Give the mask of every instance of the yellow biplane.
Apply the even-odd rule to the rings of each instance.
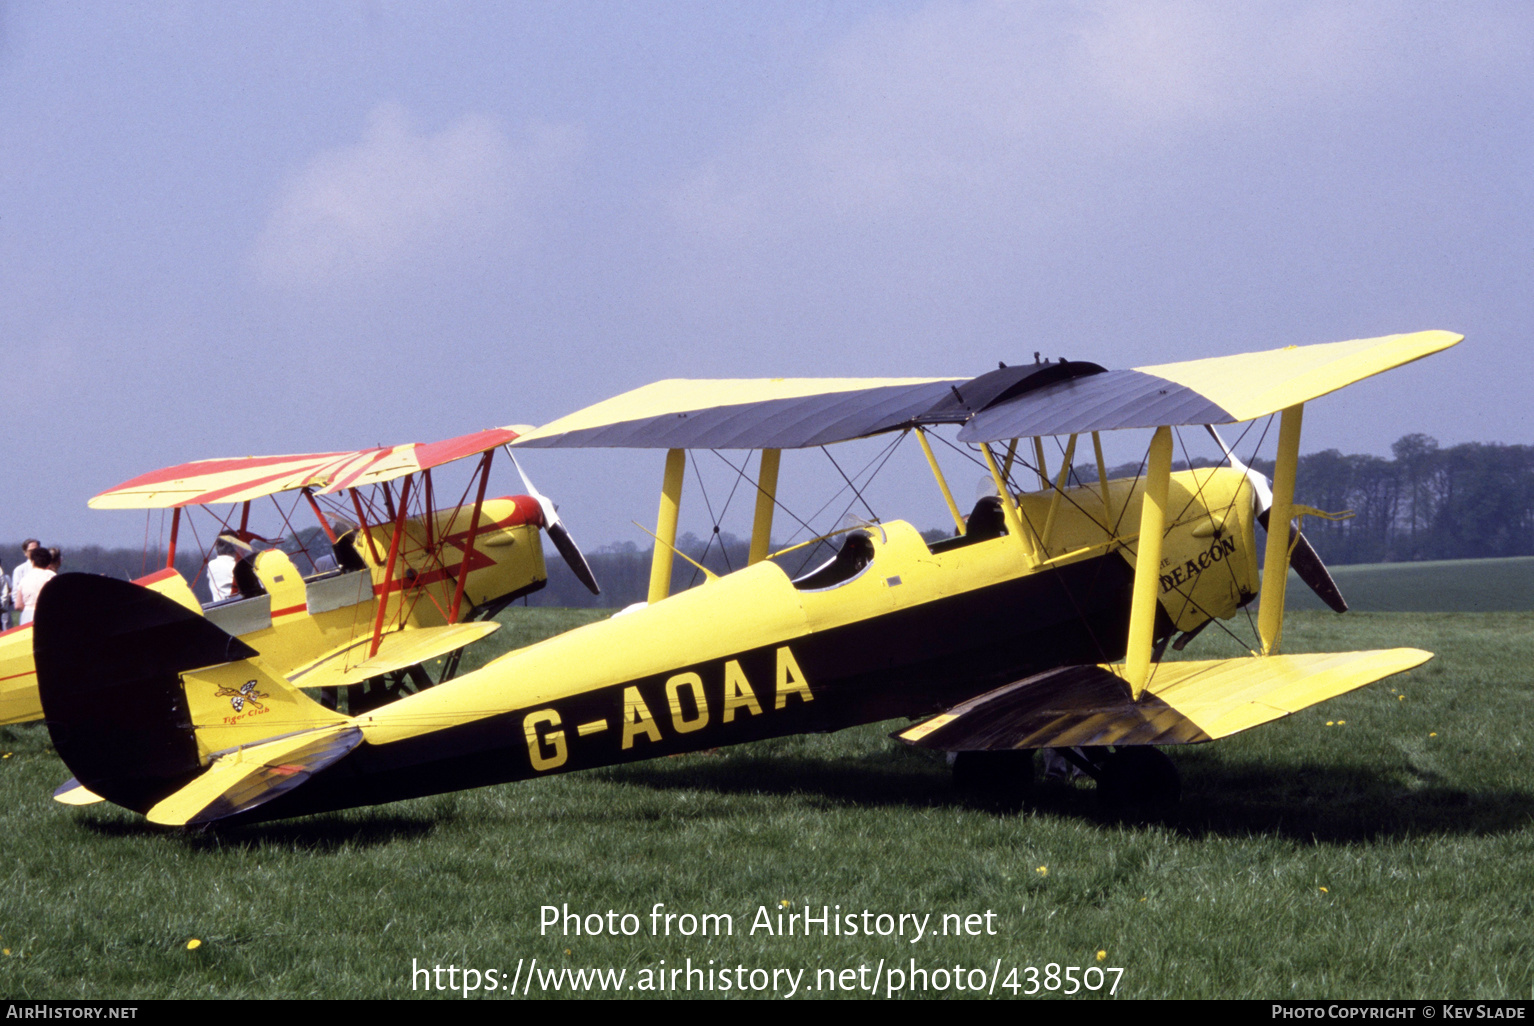
[[[172,511],[165,567],[133,581],[201,617],[231,638],[231,652],[254,650],[265,671],[352,711],[434,684],[420,663],[445,657],[442,679],[449,679],[464,647],[499,628],[492,618],[505,604],[546,584],[540,529],[546,529],[587,585],[597,590],[589,569],[548,500],[523,479],[528,494],[486,499],[485,494],[494,451],[518,437],[518,428],[498,428],[435,443],[401,445],[360,451],[196,461],[144,474],[93,497],[92,508]],[[0,634],[0,724],[24,722],[44,716],[33,664],[33,628],[29,625]],[[432,470],[475,456],[479,459],[456,506],[441,506]],[[253,502],[269,498],[278,528],[270,539],[252,531]],[[203,550],[192,582],[176,569],[178,548],[185,554],[189,535]],[[237,716],[258,716],[262,704],[252,699]],[[313,514],[308,530],[297,527]]]
[[[897,717],[922,721],[896,735],[911,745],[953,753],[957,774],[1030,776],[1035,749],[1065,751],[1115,801],[1165,801],[1177,791],[1176,772],[1159,748],[1225,737],[1423,663],[1431,654],[1413,648],[1311,655],[1279,653],[1290,551],[1305,551],[1294,521],[1314,512],[1294,500],[1303,404],[1341,387],[1455,345],[1460,336],[1432,331],[1123,370],[1067,360],[1001,368],[975,378],[665,381],[630,392],[521,435],[513,447],[629,447],[667,450],[648,599],[612,617],[504,655],[478,670],[377,708],[344,715],[313,700],[197,611],[143,588],[72,574],[52,582],[37,606],[35,648],[43,703],[57,749],[84,786],[162,825],[286,817]],[[906,521],[865,522],[832,533],[830,559],[794,578],[769,556],[781,453],[894,431],[916,437],[954,519],[955,534],[929,542]],[[686,453],[698,449],[759,451],[748,566],[670,594]],[[1173,471],[1173,429],[1244,422],[1279,415],[1273,486],[1221,446],[1216,465]],[[1166,647],[1238,612],[1257,599],[1256,638],[1238,658],[1162,662]],[[992,492],[963,514],[928,440],[946,424],[985,470]],[[1141,474],[1108,480],[1100,434],[1134,428],[1152,431]],[[1301,574],[1337,608],[1342,602],[1313,553]],[[1074,454],[1090,438],[1098,470],[1095,481],[1074,480]],[[1050,474],[1044,440],[1053,438],[1063,456]],[[262,716],[240,715],[239,696],[260,704]],[[1026,469],[1039,486],[1024,490],[1014,478]],[[1257,526],[1271,523],[1260,563]]]

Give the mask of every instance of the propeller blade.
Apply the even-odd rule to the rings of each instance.
[[[1346,612],[1349,607],[1334,580],[1317,553],[1292,521],[1289,538],[1291,551],[1290,566],[1307,586],[1331,609],[1339,613]],[[1242,463],[1224,442],[1213,425],[1206,425],[1206,429],[1220,447],[1233,468],[1246,474],[1253,487],[1254,502],[1258,507],[1257,518],[1265,530],[1269,530],[1269,518],[1272,502],[1272,492],[1265,477]]]
[[[599,595],[600,589],[588,562],[579,549],[569,531],[562,523],[552,501],[537,490],[508,448],[508,453],[528,495],[538,502],[544,521],[545,530],[571,571],[584,586],[594,594]]]
[[[1291,554],[1290,563],[1297,574],[1327,606],[1337,613],[1346,612],[1349,607],[1334,580],[1316,552],[1302,533],[1295,531],[1298,540]]]
[[[588,563],[565,526],[557,522],[547,528],[547,532],[572,572],[593,594],[600,595],[600,588]]]
[[[514,456],[508,448],[508,453],[524,487],[524,492],[538,502],[547,528],[559,522],[559,517],[553,503],[534,486]]]
[[[1338,613],[1346,612],[1349,607],[1328,570],[1313,547],[1295,525],[1291,521],[1289,540],[1291,545],[1290,566],[1300,578],[1329,608]],[[1257,517],[1265,530],[1269,530],[1269,510],[1263,510]]]

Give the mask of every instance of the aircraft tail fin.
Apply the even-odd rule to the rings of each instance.
[[[221,751],[347,722],[261,669],[258,652],[173,598],[131,583],[87,574],[63,574],[41,592],[33,628],[40,700],[55,748],[84,789],[122,806],[145,814],[202,775],[209,762]]]

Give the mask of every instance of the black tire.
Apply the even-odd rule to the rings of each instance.
[[[1024,801],[1032,794],[1036,777],[1035,752],[1031,750],[1005,750],[1001,751],[976,751],[955,753],[952,767],[954,784],[966,793],[994,800]]]
[[[1103,766],[1098,782],[1100,801],[1110,811],[1152,815],[1173,809],[1180,800],[1181,785],[1179,772],[1171,759],[1159,749],[1146,746],[1117,748]]]

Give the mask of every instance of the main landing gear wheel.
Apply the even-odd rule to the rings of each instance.
[[[1154,747],[1133,746],[1118,748],[1102,763],[1097,777],[1100,802],[1105,809],[1117,812],[1150,815],[1169,811],[1179,803],[1181,789],[1180,774],[1171,759],[1162,751]]]
[[[1035,780],[1035,752],[1031,750],[1005,750],[1001,751],[974,751],[951,753],[951,762],[954,784],[960,789],[976,797],[1020,803],[1031,797]]]

